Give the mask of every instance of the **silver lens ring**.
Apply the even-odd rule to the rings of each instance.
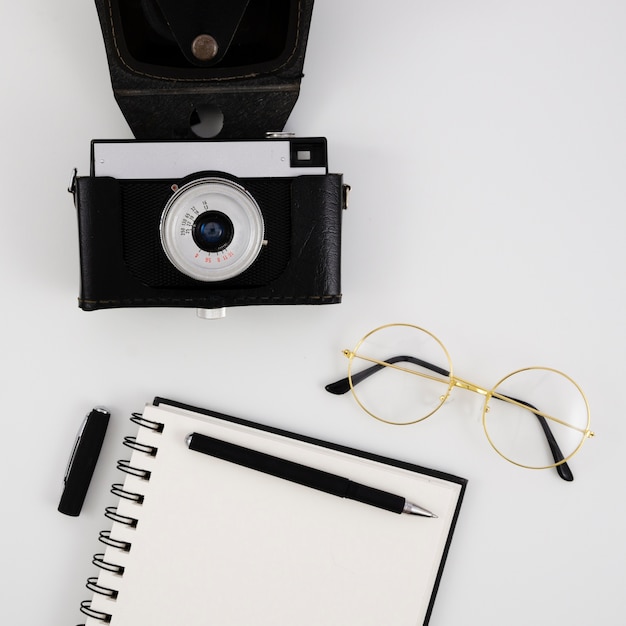
[[[240,185],[227,179],[212,177],[195,180],[178,189],[166,204],[161,217],[160,232],[162,246],[169,260],[179,271],[194,279],[207,282],[222,281],[238,276],[254,262],[260,252],[264,239],[264,223],[261,211],[254,198]],[[206,236],[198,236],[200,222]],[[212,243],[203,246],[203,237]],[[223,230],[228,231],[228,235],[222,235]],[[217,217],[207,220],[208,215]],[[224,236],[223,242],[219,241]]]

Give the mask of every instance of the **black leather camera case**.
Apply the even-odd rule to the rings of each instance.
[[[298,98],[314,0],[139,0],[95,0],[103,36],[114,95],[135,137],[139,139],[170,139],[195,138],[197,134],[192,127],[205,107],[223,113],[223,125],[218,133],[221,138],[244,138],[263,137],[266,131],[282,130]],[[199,134],[206,138],[216,134]]]
[[[333,304],[341,301],[340,276],[342,210],[344,206],[344,190],[341,173],[315,176],[300,176],[283,180],[279,183],[274,179],[241,180],[256,196],[264,216],[269,244],[252,266],[239,276],[220,282],[207,283],[187,277],[174,268],[166,258],[159,241],[159,219],[173,182],[183,185],[185,181],[123,181],[110,177],[78,176],[73,183],[78,216],[81,277],[79,307],[86,311],[124,307],[192,307],[203,309],[253,305]],[[270,200],[262,200],[268,194],[257,188],[264,184],[271,189]],[[276,194],[284,198],[282,203],[274,201]],[[287,187],[277,189],[276,184]]]

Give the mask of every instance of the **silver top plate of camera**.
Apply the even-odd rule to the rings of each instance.
[[[311,151],[307,149],[306,140],[276,139],[261,140],[205,141],[201,140],[183,141],[144,141],[140,140],[120,141],[96,140],[92,142],[92,175],[98,177],[112,177],[118,179],[163,179],[182,178],[203,170],[220,170],[242,178],[269,177],[292,177],[304,175],[324,175],[328,173],[326,162],[321,163]]]

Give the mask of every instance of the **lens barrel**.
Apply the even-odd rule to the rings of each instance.
[[[254,197],[241,185],[229,179],[216,177],[196,179],[182,186],[171,196],[162,213],[160,227],[161,244],[168,259],[176,269],[191,278],[206,282],[224,281],[238,276],[251,266],[257,258],[265,240],[265,226],[262,213]]]

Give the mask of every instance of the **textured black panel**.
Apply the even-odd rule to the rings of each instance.
[[[168,260],[161,245],[159,226],[163,210],[172,193],[171,184],[183,185],[182,181],[125,181],[120,184],[122,197],[122,228],[124,259],[130,273],[147,286],[176,288],[201,287],[206,290],[258,286],[266,285],[277,278],[284,270],[289,260],[291,241],[291,179],[239,179],[239,183],[255,198],[262,212],[265,224],[265,237],[268,241],[251,267],[235,278],[214,283],[194,280],[177,270]]]

